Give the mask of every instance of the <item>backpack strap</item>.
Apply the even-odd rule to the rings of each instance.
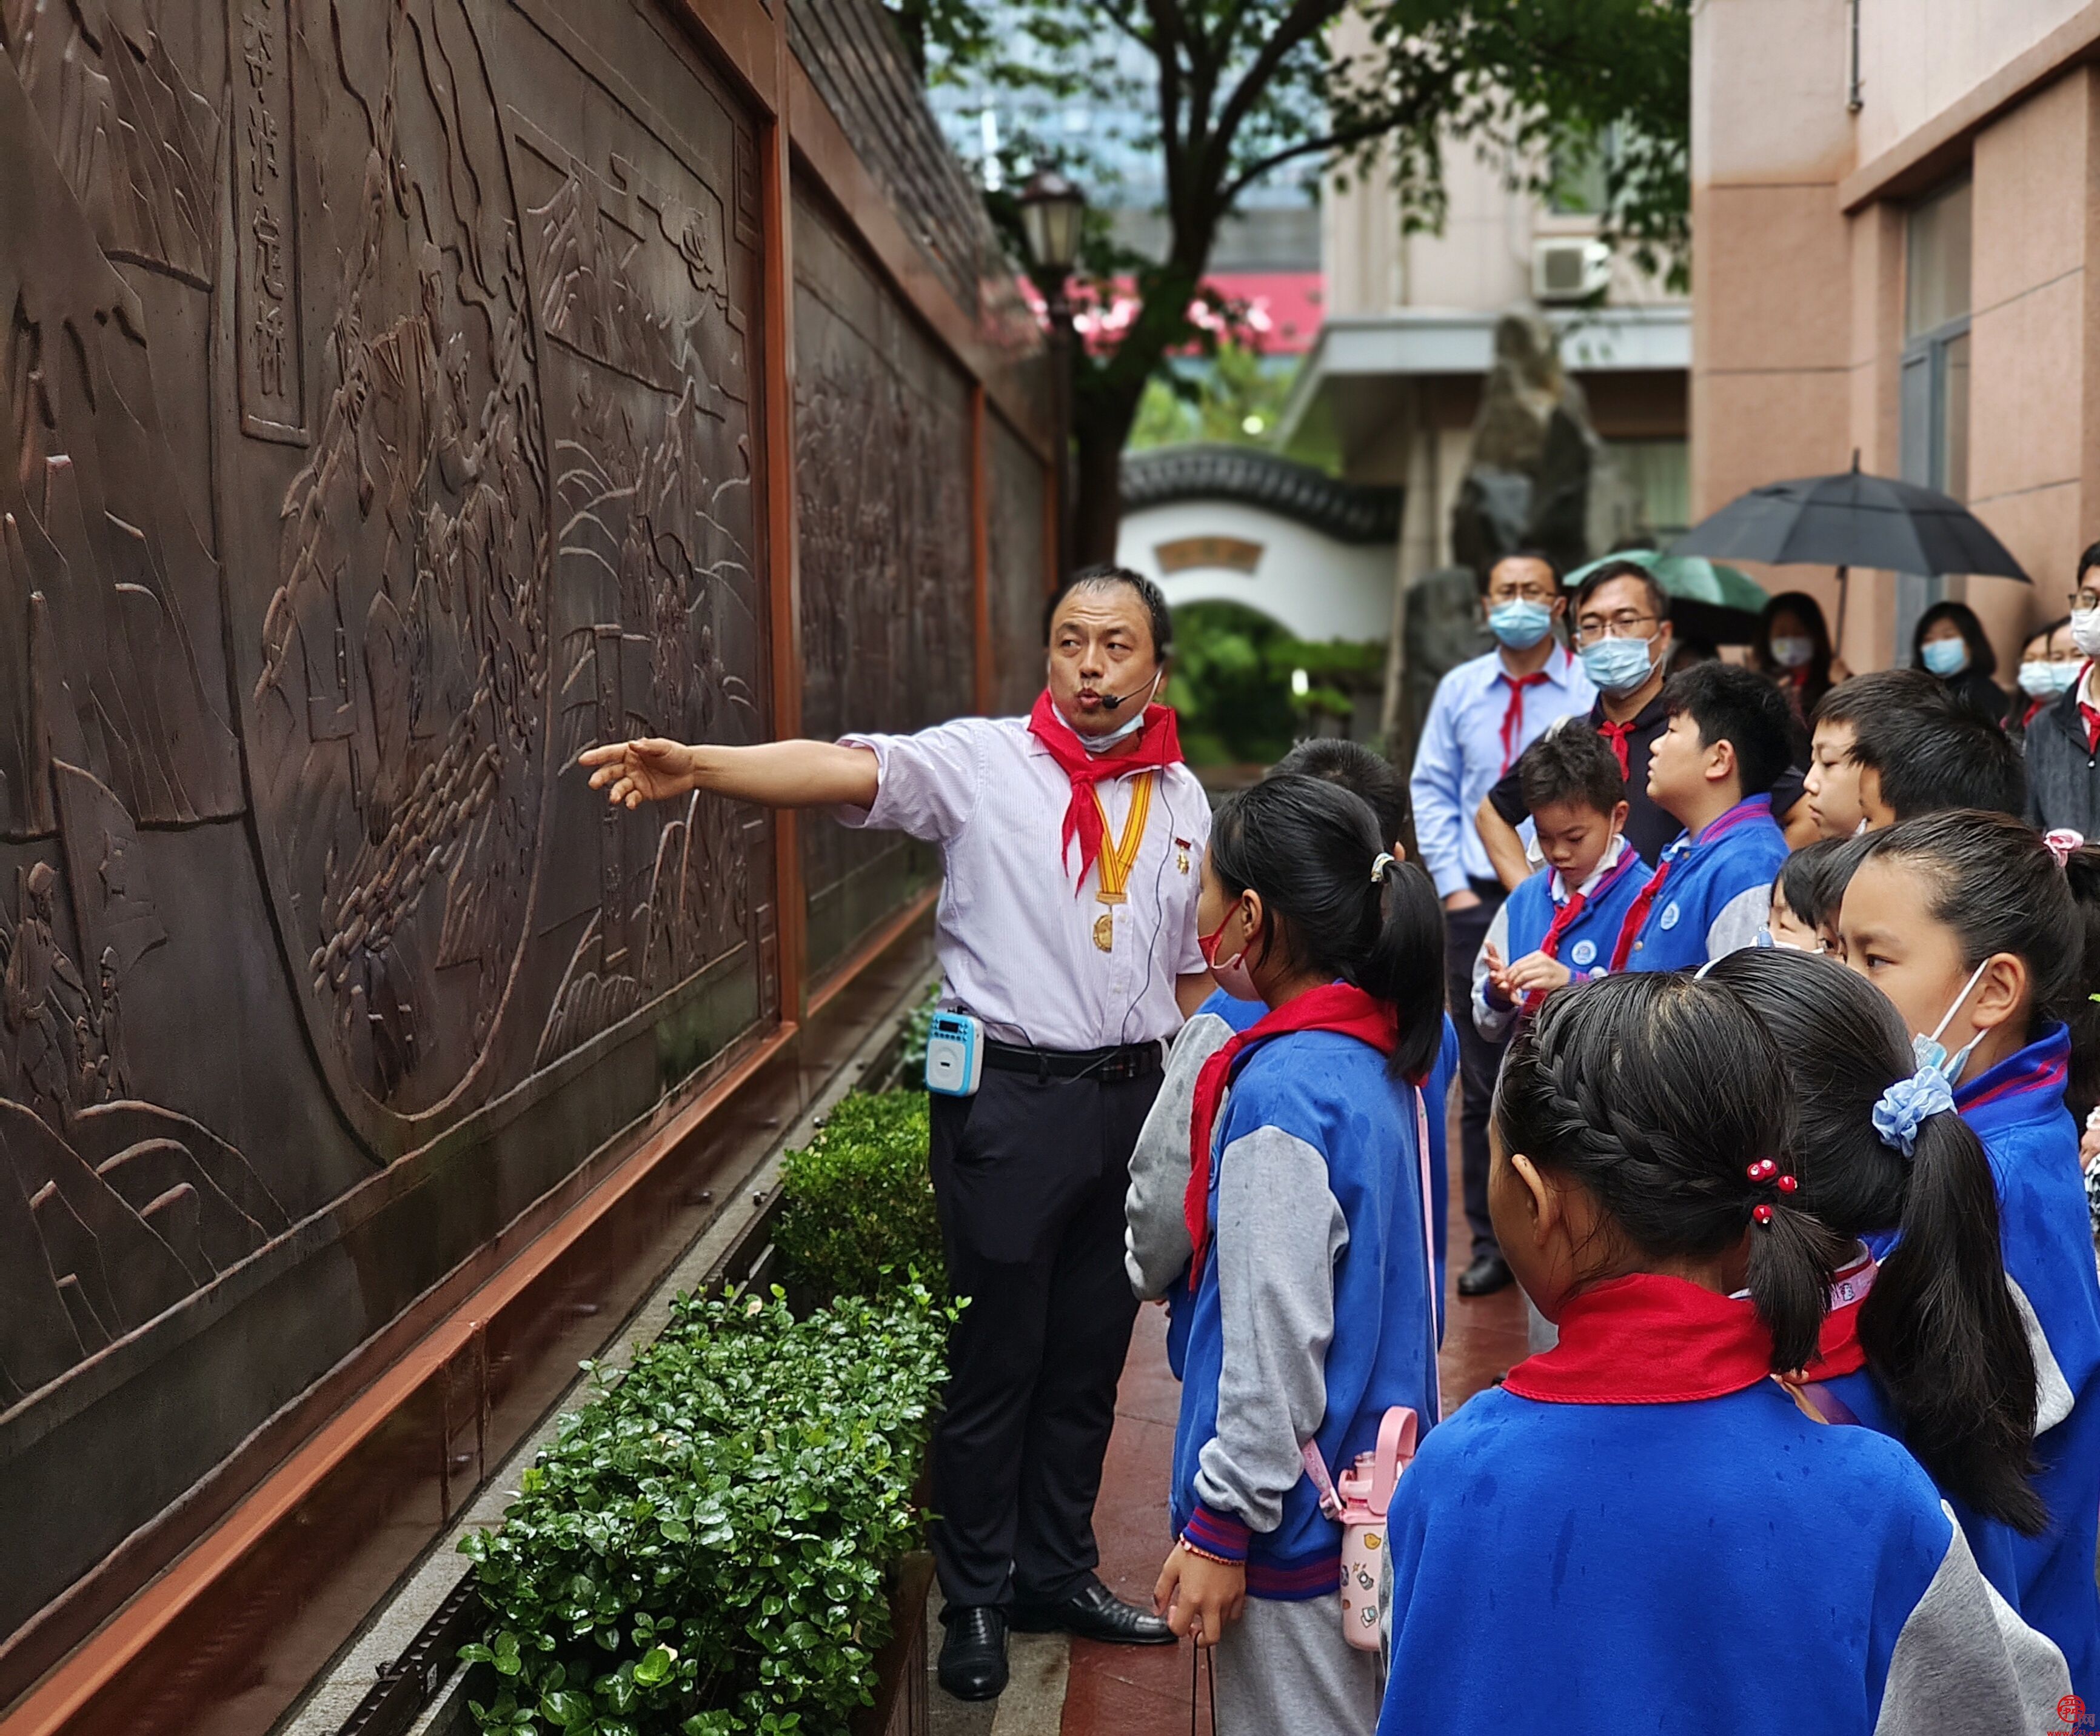
[[[1316,1439],[1307,1440],[1300,1451],[1306,1473],[1314,1485],[1321,1512],[1330,1519],[1339,1522],[1346,1509],[1336,1489]]]
[[[1437,1327],[1442,1300],[1437,1293],[1434,1240],[1434,1211],[1428,1133],[1429,1126],[1424,1086],[1415,1086],[1419,1180],[1425,1256],[1425,1285],[1428,1294],[1430,1333],[1430,1370],[1429,1395],[1432,1422],[1441,1421],[1440,1374]]]
[[[1433,1216],[1426,1095],[1423,1087],[1415,1086],[1418,1153],[1424,1243],[1426,1286],[1430,1294],[1431,1359],[1430,1400],[1436,1411],[1432,1421],[1441,1420],[1440,1377],[1436,1328],[1439,1299],[1436,1293]],[[1377,1470],[1372,1502],[1374,1511],[1383,1516],[1398,1475],[1413,1457],[1418,1425],[1416,1412],[1409,1407],[1392,1407],[1382,1420],[1376,1459]],[[1321,1511],[1331,1519],[1339,1521],[1345,1509],[1315,1436],[1301,1447],[1301,1459],[1318,1496]]]

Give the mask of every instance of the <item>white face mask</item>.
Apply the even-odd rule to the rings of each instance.
[[[1136,715],[1109,733],[1096,736],[1078,735],[1082,745],[1090,754],[1098,755],[1132,736],[1142,728],[1145,720],[1144,708],[1140,707]]]
[[[2074,610],[2070,617],[2071,634],[2075,643],[2082,655],[2088,658],[2100,658],[2100,608]]]
[[[1163,669],[1158,672],[1144,703],[1137,705],[1132,716],[1107,734],[1090,736],[1077,730],[1067,718],[1063,720],[1083,747],[1091,755],[1098,756],[1137,733],[1143,727],[1146,710],[1156,697],[1164,675]],[[1046,659],[1046,682],[1049,673],[1049,663]]]
[[[1812,661],[1814,655],[1814,641],[1807,637],[1776,636],[1770,640],[1770,650],[1773,661],[1781,668],[1790,670],[1804,668]]]
[[[1913,1036],[1912,1043],[1914,1060],[1919,1071],[1929,1068],[1939,1071],[1951,1086],[1958,1082],[1970,1054],[1981,1041],[1983,1033],[1977,1030],[1968,1042],[1950,1059],[1939,1038],[1974,989],[1990,962],[1988,958],[1980,963],[1930,1037]]]

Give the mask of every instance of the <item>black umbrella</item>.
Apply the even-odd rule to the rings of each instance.
[[[1841,588],[1838,634],[1842,632],[1847,568],[1858,566],[1918,575],[1994,575],[2032,583],[2020,565],[1995,535],[1960,502],[1926,487],[1860,472],[1856,451],[1850,472],[1779,482],[1755,488],[1709,517],[1671,546],[1671,555],[1836,566]]]

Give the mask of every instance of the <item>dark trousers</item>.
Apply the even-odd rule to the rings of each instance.
[[[954,1293],[970,1299],[951,1337],[951,1377],[933,1445],[933,1549],[945,1598],[957,1606],[1054,1602],[1077,1587],[1099,1564],[1092,1520],[1136,1306],[1123,1263],[1129,1158],[1161,1077],[1106,1083],[986,1070],[973,1097],[932,1097],[932,1171]]]
[[[1504,1045],[1482,1037],[1474,1025],[1471,1009],[1472,966],[1506,893],[1498,883],[1476,880],[1471,888],[1482,900],[1476,908],[1445,910],[1447,985],[1449,1007],[1460,1038],[1461,1152],[1464,1210],[1472,1237],[1472,1257],[1499,1252],[1488,1206],[1489,1148],[1488,1126],[1496,1080]]]

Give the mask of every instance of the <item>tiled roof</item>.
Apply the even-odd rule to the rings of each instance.
[[[1215,444],[1163,447],[1124,456],[1121,470],[1122,503],[1126,512],[1180,501],[1219,499],[1264,508],[1348,544],[1392,541],[1398,535],[1403,493],[1401,487],[1341,482],[1313,468],[1257,448]]]

